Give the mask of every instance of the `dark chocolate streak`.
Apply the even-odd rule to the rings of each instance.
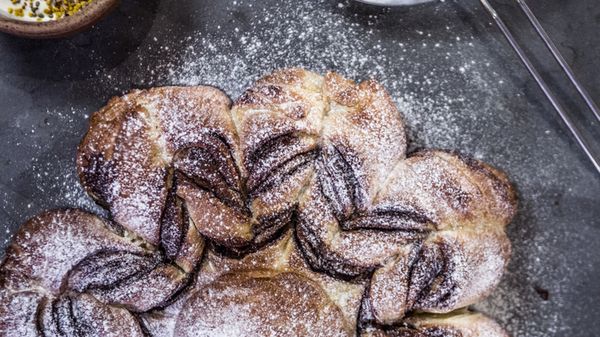
[[[293,176],[304,168],[311,164],[316,156],[316,150],[311,150],[307,152],[297,154],[273,169],[267,177],[256,185],[253,189],[249,189],[249,197],[251,198],[267,191],[273,187],[282,184],[287,179]]]
[[[408,268],[408,274],[407,285],[408,291],[406,301],[406,306],[410,312],[415,302],[422,296],[423,289],[428,287],[439,274],[442,269],[441,261],[438,260],[437,251],[437,245],[432,249],[424,249],[422,245],[419,245],[409,253],[408,261],[408,266],[401,265],[401,268]],[[358,325],[359,330],[369,327],[375,326],[386,331],[386,336],[397,336],[397,333],[403,333],[398,336],[423,336],[420,332],[410,329],[400,329],[395,326],[384,326],[377,322],[371,300],[370,296],[372,283],[370,279],[362,296],[359,310]],[[399,262],[390,262],[393,263],[401,263]]]
[[[369,267],[357,266],[341,262],[335,258],[335,253],[329,251],[327,245],[319,240],[310,230],[306,219],[299,218],[297,223],[295,232],[298,245],[312,269],[318,272],[325,273],[337,278],[352,282],[357,282],[369,276],[374,271],[375,267]]]
[[[372,282],[369,278],[366,285],[365,290],[362,295],[358,312],[357,327],[357,331],[359,332],[369,327],[377,326],[381,327],[377,323],[375,319],[374,313],[369,295],[369,290],[371,287]],[[357,335],[361,335],[360,333]]]
[[[81,173],[81,177],[83,181],[83,185],[88,187],[88,192],[96,202],[106,208],[110,208],[109,205],[110,192],[109,187],[115,178],[114,165],[111,161],[107,160],[101,153],[94,153],[90,155],[86,155],[84,159],[87,163]]]
[[[328,201],[332,208],[335,217],[341,222],[349,219],[357,211],[364,209],[364,201],[360,197],[360,185],[352,168],[338,148],[332,144],[322,149],[316,163],[320,188],[322,193]]]
[[[160,239],[161,245],[166,257],[169,261],[173,261],[176,258],[189,227],[189,217],[185,203],[182,199],[178,197],[176,193],[177,187],[177,177],[176,175],[171,178],[171,184],[161,218]]]
[[[452,295],[456,287],[456,280],[450,277],[454,272],[457,267],[452,257],[455,253],[450,246],[445,243],[441,242],[436,244],[439,248],[439,252],[438,259],[441,259],[442,267],[435,279],[430,283],[429,287],[424,287],[422,292],[416,302],[415,307],[429,307],[434,306],[440,308],[449,306],[449,301],[452,300]]]
[[[378,209],[367,213],[355,214],[347,220],[340,223],[340,227],[344,230],[367,229],[402,231],[427,232],[431,229],[428,225],[432,223],[427,216],[422,213],[408,210],[392,209]]]
[[[211,193],[228,206],[242,210],[244,203],[244,198],[241,183],[240,174],[232,154],[231,149],[224,139],[213,134],[208,134],[202,141],[194,146],[181,150],[176,156],[174,163],[174,167],[176,171],[201,188]]]
[[[296,212],[296,206],[294,206],[290,209],[287,209],[277,214],[271,216],[259,218],[256,226],[252,228],[255,239],[255,243],[256,249],[260,248],[263,244],[276,236],[276,233],[280,232],[294,222],[297,217]]]
[[[286,133],[264,140],[252,151],[248,154],[244,164],[247,169],[248,175],[246,183],[247,189],[252,193],[256,194],[256,191],[266,189],[265,184],[276,171],[280,174],[284,174],[288,171],[292,170],[295,165],[290,163],[295,162],[313,161],[315,155],[313,150],[302,143],[298,135],[291,133]],[[298,158],[306,157],[304,160]]]
[[[69,288],[79,292],[84,292],[91,289],[111,289],[117,286],[126,280],[136,279],[147,273],[158,265],[161,258],[157,255],[140,255],[127,252],[113,251],[104,251],[87,257],[74,267],[69,273],[67,277]]]
[[[258,171],[260,169],[256,166],[260,166],[261,162],[265,160],[273,151],[283,147],[287,147],[298,141],[298,138],[291,131],[290,133],[284,133],[264,140],[259,143],[255,148],[250,150],[248,154],[244,163],[246,168],[250,172]]]
[[[94,299],[85,295],[74,293],[64,293],[50,303],[47,299],[41,305],[42,309],[37,312],[36,321],[36,327],[40,336],[47,337],[86,337],[99,336],[99,332],[103,330],[96,321],[98,313],[103,310],[102,305]],[[125,332],[129,327],[124,327]],[[135,319],[132,315],[131,318]]]
[[[452,259],[453,252],[450,246],[443,242],[427,243],[422,246],[417,254],[417,257],[411,262],[409,284],[409,292],[407,298],[407,308],[418,309],[422,307],[431,307],[433,306],[441,308],[448,306],[452,295],[456,287],[455,280],[450,277],[453,273],[456,267],[455,263]]]
[[[36,331],[38,335],[43,337],[47,337],[45,333],[46,330],[44,326],[44,316],[43,318],[45,308],[48,304],[48,298],[44,297],[43,297],[38,304],[36,309],[35,316],[35,321]]]
[[[137,323],[138,323],[141,330],[143,336],[146,337],[158,337],[151,334],[149,327],[147,326],[145,321],[137,314],[132,314],[133,317]]]
[[[61,335],[70,336],[77,336],[76,331],[73,312],[72,307],[71,299],[67,296],[61,296],[52,303],[52,316],[53,320],[56,324],[57,330]]]
[[[460,332],[448,327],[441,327],[425,328],[421,329],[414,327],[379,327],[386,334],[381,336],[390,337],[463,337],[463,334]]]
[[[413,249],[409,258],[409,266],[400,266],[409,270],[407,284],[408,291],[406,301],[406,307],[408,312],[419,309],[425,305],[429,306],[444,307],[449,299],[455,287],[454,280],[447,277],[455,267],[450,258],[451,253],[448,246],[443,243],[433,243],[420,245]],[[364,293],[359,314],[359,327],[364,327],[373,325],[377,325],[373,312],[369,295],[370,284]],[[424,333],[424,336],[438,336]]]
[[[252,229],[255,238],[252,242],[245,246],[233,248],[231,247],[226,247],[215,242],[211,242],[211,245],[214,251],[219,254],[231,258],[241,258],[250,253],[255,252],[266,245],[278,240],[283,232],[285,232],[292,224],[296,222],[296,208],[295,206],[290,209],[285,210],[275,215],[258,219],[258,223]]]
[[[359,317],[357,325],[357,333],[360,337],[363,331],[375,328],[382,333],[374,335],[378,337],[463,337],[463,334],[459,331],[451,327],[443,327],[439,326],[431,327],[419,328],[411,324],[403,323],[400,325],[385,325],[378,323],[373,315],[373,310],[371,306],[370,300],[367,294],[368,290],[363,296],[359,310]],[[367,285],[367,289],[371,286],[370,285]]]
[[[176,268],[176,266],[171,265],[159,264],[157,268],[145,273],[141,273],[131,278],[124,280],[111,289],[92,290],[91,294],[102,302],[112,306],[119,306],[124,308],[131,312],[143,313],[164,308],[171,304],[190,283],[191,279],[190,274],[185,274],[184,277],[178,277],[174,279],[167,279],[168,276],[162,275],[159,273],[163,267],[170,266]],[[146,290],[139,286],[136,282],[149,283],[157,279],[164,280],[165,288],[154,288],[155,292],[153,297],[145,297]],[[174,289],[166,288],[166,282],[170,282],[175,286]],[[138,298],[138,301],[127,303],[128,298]]]
[[[181,281],[176,289],[168,296],[161,302],[157,304],[154,308],[153,308],[148,311],[156,310],[160,310],[165,308],[169,306],[175,302],[179,297],[194,281],[194,274],[198,271],[200,264],[198,263],[195,270],[191,273],[185,274],[185,278]],[[179,268],[176,264],[175,267]]]
[[[184,179],[201,189],[210,193],[229,207],[235,208],[250,219],[251,215],[250,206],[254,197],[280,184],[310,164],[316,156],[316,150],[306,149],[295,134],[290,133],[274,137],[262,142],[260,146],[248,156],[247,165],[249,176],[245,182],[242,181],[230,148],[222,137],[210,134],[209,141],[197,146],[187,148],[179,152],[175,160],[171,186],[163,212],[162,232],[161,236],[167,255],[172,256],[177,249],[169,246],[176,246],[179,231],[177,223],[179,221],[178,212],[185,212],[185,205],[181,206],[183,210],[179,210],[176,194],[178,180]],[[274,238],[287,226],[291,223],[296,206],[292,205],[289,209],[269,217],[257,219],[257,223],[253,228],[254,239],[247,246],[232,248],[223,247],[216,243],[211,243],[218,251],[227,256],[240,256],[256,250]]]
[[[263,85],[258,85],[252,88],[248,89],[236,100],[235,105],[240,106],[247,105],[277,103],[281,103],[286,96],[281,94],[283,94],[283,89],[281,86],[270,84]]]
[[[429,289],[434,280],[439,276],[442,269],[442,262],[439,258],[439,250],[437,245],[430,247],[426,247],[422,244],[411,252],[412,256],[410,260],[408,282],[408,292],[406,302],[409,309],[413,307],[416,302],[423,296],[427,289]]]

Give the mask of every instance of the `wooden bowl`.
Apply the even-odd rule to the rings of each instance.
[[[82,31],[90,27],[105,16],[119,4],[119,0],[94,0],[74,15],[55,20],[44,22],[36,22],[26,21],[0,13],[0,31],[14,35],[28,38],[41,39],[57,38],[69,36]]]

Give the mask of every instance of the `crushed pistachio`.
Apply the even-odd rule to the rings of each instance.
[[[7,9],[8,14],[22,18],[26,16],[37,21],[44,21],[58,19],[68,16],[71,16],[80,11],[85,6],[94,0],[11,0],[12,6]]]

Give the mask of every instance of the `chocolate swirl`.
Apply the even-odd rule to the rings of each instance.
[[[167,239],[163,246],[170,247],[180,241],[182,231],[191,224],[215,245],[235,254],[239,254],[260,248],[291,222],[291,212],[288,200],[263,200],[282,188],[285,180],[309,166],[315,154],[302,138],[289,133],[265,139],[251,149],[240,146],[239,137],[230,108],[231,102],[222,92],[210,87],[183,88],[167,87],[132,93],[124,97],[113,99],[107,106],[92,117],[90,128],[79,149],[78,166],[82,184],[98,202],[108,207],[117,222],[139,234],[154,245]],[[239,101],[249,104],[270,95],[269,91],[262,90],[242,97]],[[174,224],[172,220],[188,221],[188,217],[180,215],[189,215],[190,224]],[[297,153],[280,149],[298,149]],[[268,202],[269,207],[256,205]]]
[[[219,306],[245,299],[243,289],[252,289],[247,302],[257,316],[243,318],[255,326],[242,326],[240,331],[258,334],[283,328],[277,335],[308,333],[285,318],[287,312],[299,316],[299,322],[309,322],[315,313],[328,317],[309,333],[346,335],[353,332],[348,317],[359,320],[354,326],[367,336],[456,337],[480,336],[466,327],[485,319],[454,312],[486,297],[499,281],[510,255],[510,244],[504,230],[516,210],[515,192],[503,173],[481,162],[450,151],[424,150],[407,155],[403,118],[383,87],[371,80],[357,84],[333,72],[323,76],[300,69],[279,70],[257,81],[233,105],[227,96],[213,87],[167,87],[135,92],[112,100],[91,118],[90,129],[79,147],[77,165],[82,185],[97,202],[109,209],[114,223],[77,210],[48,212],[27,222],[16,236],[0,269],[0,311],[7,319],[0,323],[0,335],[48,336],[153,335],[148,326],[157,322],[153,314],[176,302],[177,319],[158,335],[195,335],[199,329],[231,325]],[[216,269],[214,256],[239,259],[237,265],[279,237],[284,232],[288,233],[283,255],[274,257],[274,264],[258,271],[254,264],[234,276],[221,276],[189,292],[192,275],[198,274],[197,283]],[[205,242],[210,243],[209,256],[201,263]],[[337,312],[339,304],[348,302],[358,305]],[[290,285],[296,288],[289,299],[282,295]],[[294,256],[294,263],[282,262],[289,253]],[[452,312],[450,319],[430,315]],[[295,302],[301,303],[300,311],[293,311]],[[493,337],[503,335],[491,329]],[[195,311],[204,313],[196,320]]]
[[[222,244],[237,247],[245,245],[252,240],[249,213],[245,205],[240,175],[235,162],[236,138],[229,112],[231,103],[228,97],[218,90],[210,87],[183,88],[168,87],[141,91],[137,91],[123,97],[112,99],[107,106],[92,116],[89,130],[79,148],[77,164],[83,187],[100,203],[108,207],[116,222],[137,233],[152,244],[157,245],[161,243],[170,250],[181,242],[182,235],[190,225],[187,215],[189,214],[193,225],[202,235]],[[220,218],[210,212],[219,212],[226,208],[229,212]],[[231,231],[229,222],[233,219],[240,223]]]
[[[3,319],[0,329],[3,335],[37,336],[39,332],[46,336],[143,336],[143,329],[137,322],[136,314],[167,306],[189,284],[191,271],[186,264],[196,265],[201,257],[203,242],[194,234],[184,236],[190,250],[186,251],[180,249],[175,253],[180,259],[169,261],[159,248],[151,245],[143,239],[113,223],[107,222],[93,215],[77,210],[61,210],[48,212],[34,218],[21,227],[7,251],[5,259],[0,269],[0,309]],[[178,260],[186,261],[179,265]]]

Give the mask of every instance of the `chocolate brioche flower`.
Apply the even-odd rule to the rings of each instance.
[[[275,336],[304,335],[320,336],[361,334],[367,336],[455,337],[505,336],[504,331],[484,316],[461,310],[487,296],[497,285],[510,256],[510,243],[504,230],[516,210],[516,194],[503,173],[481,162],[450,151],[422,150],[407,155],[403,118],[384,88],[372,80],[357,84],[333,72],[323,76],[300,69],[279,70],[257,81],[233,105],[223,92],[211,87],[167,87],[134,92],[113,100],[91,118],[90,128],[79,148],[77,163],[82,185],[93,198],[110,211],[112,222],[78,210],[47,212],[24,225],[15,237],[0,268],[0,314],[6,318],[0,325],[0,335],[48,336],[129,335],[184,336],[217,334]],[[269,247],[269,263],[253,255],[265,250]],[[207,257],[200,262],[208,242]]]

